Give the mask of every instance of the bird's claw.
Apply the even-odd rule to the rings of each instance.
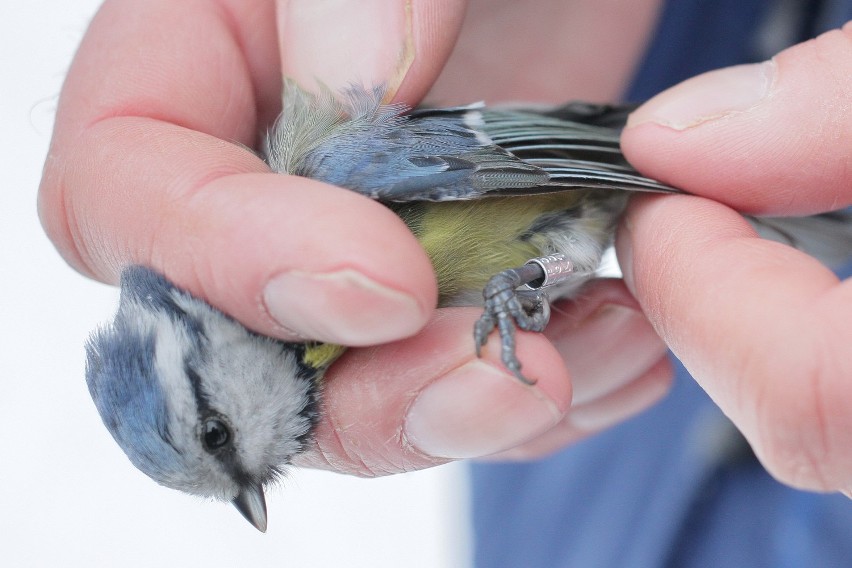
[[[526,377],[521,373],[521,364],[516,355],[515,327],[528,331],[542,332],[549,321],[549,306],[546,295],[540,290],[517,290],[524,282],[516,269],[510,269],[497,274],[489,280],[484,289],[485,309],[474,328],[474,336],[477,356],[481,356],[482,347],[486,344],[490,333],[497,327],[501,342],[501,359],[504,365],[517,379],[526,384],[531,385],[537,382]]]

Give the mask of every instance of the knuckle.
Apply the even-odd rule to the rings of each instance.
[[[94,278],[95,274],[81,236],[81,231],[69,200],[65,161],[52,147],[45,163],[43,175],[38,192],[37,209],[41,225],[47,236],[61,256],[72,268]]]

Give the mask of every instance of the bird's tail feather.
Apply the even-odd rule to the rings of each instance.
[[[749,217],[748,219],[762,237],[788,244],[818,259],[829,267],[837,268],[846,264],[852,259],[852,210],[846,209],[805,217]]]

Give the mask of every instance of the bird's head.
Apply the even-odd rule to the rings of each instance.
[[[87,382],[92,398],[107,428],[135,466],[158,483],[192,494],[232,502],[251,523],[262,531],[266,529],[266,509],[263,490],[305,446],[318,419],[318,370],[304,363],[304,346],[259,336],[205,302],[174,286],[160,275],[147,268],[136,266],[126,269],[121,278],[121,303],[113,323],[94,332],[88,343]]]

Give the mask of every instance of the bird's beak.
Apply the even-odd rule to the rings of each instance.
[[[267,511],[263,489],[260,484],[251,484],[242,487],[238,495],[233,499],[232,503],[242,515],[248,521],[261,532],[266,532],[267,526]]]

